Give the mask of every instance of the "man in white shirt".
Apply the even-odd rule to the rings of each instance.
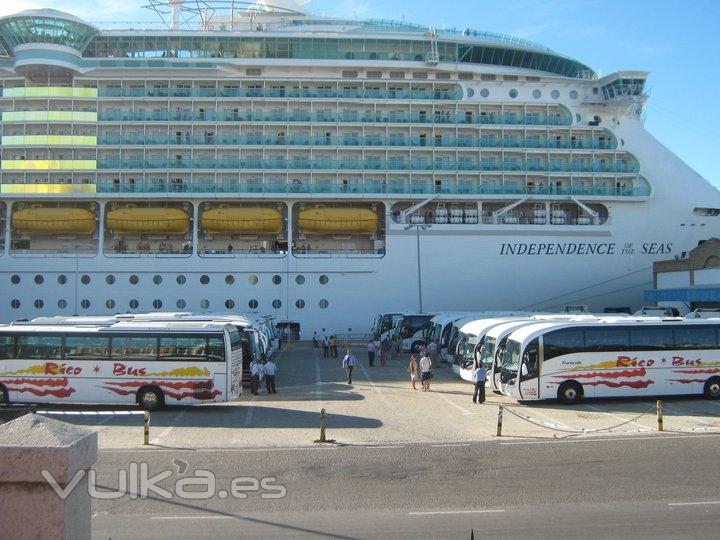
[[[473,379],[475,382],[475,387],[473,397],[473,402],[482,404],[485,400],[486,369],[481,362],[475,370],[473,375]]]
[[[348,374],[348,384],[351,385],[352,383],[352,373],[355,366],[356,362],[355,358],[350,349],[347,349],[345,357],[343,359],[342,365],[346,370]]]
[[[432,377],[432,363],[430,358],[425,353],[420,360],[419,365],[421,373],[421,380],[423,388],[423,391],[430,391],[430,380]]]
[[[371,339],[367,345],[368,357],[369,367],[373,367],[374,363],[375,351],[376,350],[374,341]]]
[[[251,393],[254,395],[258,395],[258,391],[260,376],[262,369],[259,363],[254,360],[250,363],[251,379]]]
[[[270,359],[265,362],[263,367],[268,394],[276,393],[275,382],[275,375],[277,368],[276,364]]]

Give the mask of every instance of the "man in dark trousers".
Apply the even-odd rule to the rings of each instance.
[[[348,374],[348,385],[352,384],[352,373],[355,366],[356,362],[355,358],[350,349],[347,349],[346,354],[343,360],[342,365],[346,370]]]
[[[265,362],[263,367],[268,394],[276,393],[275,384],[275,375],[277,368],[276,364],[270,359]]]
[[[261,367],[259,363],[253,360],[250,365],[251,375],[251,395],[258,395],[259,382],[260,380]]]
[[[485,398],[486,369],[482,363],[479,363],[473,374],[473,380],[475,381],[475,385],[473,397],[473,403],[483,403],[485,400]]]

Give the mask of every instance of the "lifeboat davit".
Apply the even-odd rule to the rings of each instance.
[[[94,233],[96,226],[95,214],[88,209],[69,207],[46,207],[35,205],[31,207],[19,210],[12,213],[12,226],[17,230],[27,234],[90,234]]]
[[[300,211],[298,218],[299,227],[305,233],[332,234],[372,234],[377,232],[379,221],[377,214],[372,210],[365,208],[344,208],[340,207],[328,208],[319,207]]]
[[[162,234],[184,234],[189,230],[190,218],[186,212],[177,208],[155,207],[139,207],[128,206],[110,211],[106,215],[106,225],[117,234]]]
[[[201,216],[201,228],[205,230],[210,234],[257,233],[278,234],[282,231],[284,223],[283,217],[279,210],[273,208],[247,207],[220,205],[220,206],[203,212]]]

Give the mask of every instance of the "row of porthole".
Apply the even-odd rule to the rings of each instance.
[[[257,285],[260,278],[256,275],[249,275],[248,282],[252,285]],[[137,275],[130,275],[128,279],[130,284],[135,285],[139,283],[140,279]],[[42,284],[45,280],[44,276],[38,274],[34,276],[34,283],[38,285]],[[81,283],[86,285],[91,283],[91,279],[89,275],[83,274],[80,278]],[[159,285],[163,283],[163,278],[160,274],[153,275],[153,283]],[[201,275],[199,280],[201,284],[206,285],[211,281],[209,275]],[[282,283],[282,277],[279,275],[273,275],[271,279],[273,284],[278,285]],[[67,276],[62,274],[57,277],[57,282],[62,285],[66,284],[68,280]],[[328,275],[321,275],[318,279],[320,284],[325,285],[330,281]],[[231,285],[235,283],[235,276],[231,275],[225,275],[225,283]],[[16,285],[21,283],[21,277],[16,274],[11,276],[11,283]],[[115,275],[107,275],[105,279],[106,283],[110,285],[114,284],[116,280]],[[296,275],[295,282],[299,285],[304,284],[306,280],[305,276],[301,275]],[[181,285],[186,284],[186,278],[183,274],[176,277],[176,282]]]
[[[519,93],[515,88],[509,90],[508,94],[510,98],[514,99],[518,97]],[[532,97],[536,99],[540,99],[542,97],[542,93],[539,89],[535,89],[532,93]],[[486,88],[480,89],[480,96],[484,98],[489,97],[490,91]],[[557,90],[553,90],[549,93],[553,99],[559,99],[561,93]],[[579,93],[575,90],[571,90],[569,93],[569,97],[574,100],[579,97]],[[474,96],[474,90],[470,88],[467,92],[469,98]]]
[[[152,301],[152,307],[158,310],[163,308],[164,302],[158,298]],[[248,300],[248,307],[254,310],[260,308],[260,303],[255,299]],[[109,309],[113,309],[117,307],[115,300],[109,299],[105,301],[105,308]],[[139,301],[135,299],[131,299],[128,303],[129,309],[136,309],[140,307]],[[37,309],[41,309],[45,307],[45,302],[40,299],[36,299],[32,305]],[[226,309],[231,309],[235,308],[236,304],[235,300],[227,299],[224,304]],[[79,302],[82,309],[90,309],[92,303],[88,300],[84,299]],[[208,309],[210,306],[210,300],[204,299],[199,302],[200,309]],[[177,309],[185,309],[187,306],[187,302],[180,298],[176,303]],[[295,303],[296,309],[304,309],[306,306],[306,302],[299,298]],[[18,309],[22,306],[19,299],[13,299],[10,303],[11,308]],[[318,304],[321,309],[325,309],[329,307],[329,301],[325,299],[321,299]],[[67,302],[64,298],[57,301],[57,307],[61,309],[67,308]],[[280,309],[283,303],[278,299],[274,299],[271,304],[274,309]]]

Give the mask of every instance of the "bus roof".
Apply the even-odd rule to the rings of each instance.
[[[38,324],[17,324],[0,326],[0,332],[7,333],[98,333],[111,332],[134,333],[160,333],[169,331],[183,333],[217,333],[236,330],[233,325],[209,322],[205,323],[193,322],[146,322],[142,323],[129,321],[125,321],[107,325],[50,324],[46,325]]]
[[[640,326],[652,324],[659,325],[677,324],[682,325],[687,325],[718,324],[719,321],[713,321],[712,319],[698,320],[685,320],[681,318],[670,318],[648,317],[642,318],[621,317],[617,318],[608,318],[591,321],[566,321],[560,322],[556,321],[542,322],[523,326],[514,331],[509,338],[522,344],[524,344],[544,333],[553,330],[576,327],[584,328],[591,327],[614,326],[631,326],[635,325]]]

